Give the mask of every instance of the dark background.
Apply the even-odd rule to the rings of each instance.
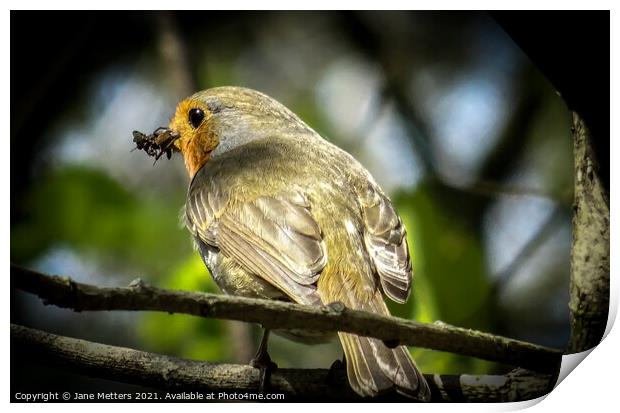
[[[166,124],[176,102],[196,90],[228,84],[253,87],[283,102],[323,135],[359,158],[391,195],[410,232],[414,270],[414,293],[408,305],[391,307],[396,315],[428,322],[439,320],[563,349],[568,339],[568,293],[572,183],[572,149],[569,108],[578,110],[592,129],[607,185],[609,181],[609,12],[196,12],[11,12],[11,259],[14,263],[100,285],[125,285],[136,276],[163,287],[217,291],[176,220],[188,184],[179,158],[157,164],[131,149],[131,130],[149,131]],[[258,329],[239,323],[155,314],[79,314],[41,305],[35,298],[11,290],[11,321],[64,335],[196,359],[246,363],[258,341]],[[63,370],[31,365],[12,347],[11,391],[134,389],[130,386],[72,375]],[[305,348],[275,337],[271,353],[281,367],[327,367],[341,354],[337,344]],[[414,355],[424,373],[501,373],[509,367],[415,348]]]

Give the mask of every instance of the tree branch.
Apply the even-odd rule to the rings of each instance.
[[[592,146],[590,131],[577,113],[573,111],[573,128],[575,167],[575,198],[573,212],[573,236],[571,254],[571,279],[569,304],[571,319],[571,338],[568,348],[569,353],[580,352],[596,346],[602,339],[605,331],[609,309],[610,279],[610,240],[609,225],[610,221],[609,200],[600,178],[598,164]]]
[[[271,300],[263,300],[185,291],[164,290],[148,286],[138,279],[125,288],[104,288],[76,282],[66,277],[51,276],[11,265],[11,286],[38,295],[45,303],[80,311],[123,310],[136,311],[159,311],[258,323],[269,329],[293,329],[302,326],[307,330],[324,331],[342,331],[380,339],[390,346],[402,344],[455,353],[520,367],[539,372],[555,374],[559,369],[561,358],[561,351],[533,344],[472,330],[451,326],[444,323],[425,324],[409,320],[347,309],[339,302],[320,307],[313,307]]]
[[[243,392],[256,393],[259,381],[258,370],[249,366],[194,361],[60,336],[16,325],[11,325],[11,347],[19,356],[29,360],[63,368],[81,374],[139,385],[172,392]],[[431,387],[433,401],[475,401],[496,402],[526,400],[542,396],[550,390],[553,376],[535,374],[522,370],[515,370],[506,376],[434,375],[425,375]],[[359,396],[354,393],[348,385],[344,369],[333,370],[321,369],[277,369],[271,376],[269,393],[284,393],[284,401],[299,400],[359,400]],[[391,401],[401,396],[393,394],[379,397]],[[163,400],[166,394],[160,394]]]

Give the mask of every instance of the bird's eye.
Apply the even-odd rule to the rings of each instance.
[[[199,127],[203,120],[205,115],[203,110],[196,108],[189,110],[188,116],[189,122],[192,126],[192,127],[197,128]]]

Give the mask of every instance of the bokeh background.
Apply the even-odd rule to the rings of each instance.
[[[133,149],[131,131],[148,132],[167,124],[177,102],[195,91],[215,86],[234,85],[255,88],[283,102],[322,135],[357,157],[391,196],[408,229],[414,269],[414,290],[407,305],[390,305],[394,315],[430,323],[437,320],[558,348],[565,347],[569,336],[568,299],[572,185],[572,147],[569,112],[559,95],[489,14],[481,12],[96,12],[11,12],[11,262],[101,286],[125,286],[138,277],[157,287],[218,292],[177,218],[189,183],[180,156],[153,164],[153,159]],[[155,313],[75,313],[45,305],[30,295],[11,290],[11,321],[63,335],[199,360],[248,363],[261,337],[259,327],[242,323]],[[87,378],[22,362],[12,362],[12,387],[34,389],[127,389],[133,387]],[[338,342],[308,347],[275,336],[270,340],[270,353],[280,367],[327,367],[342,355]],[[511,367],[424,349],[411,349],[422,371],[430,373],[503,373]]]

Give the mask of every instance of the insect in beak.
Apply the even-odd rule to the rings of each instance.
[[[133,141],[137,146],[133,149],[143,150],[150,156],[155,157],[154,165],[160,157],[165,153],[168,159],[170,159],[172,155],[174,141],[180,137],[180,134],[166,127],[159,127],[152,134],[147,135],[139,131],[133,131]]]

